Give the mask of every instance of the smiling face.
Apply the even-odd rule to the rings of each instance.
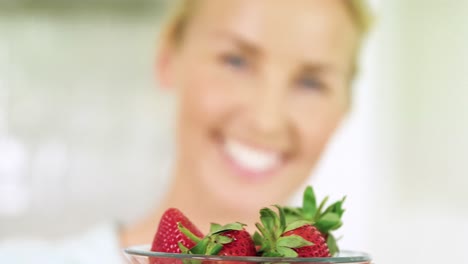
[[[210,197],[231,208],[256,211],[263,206],[283,201],[304,182],[316,164],[327,143],[348,109],[350,93],[349,89],[358,37],[348,10],[342,0],[200,0],[184,32],[183,39],[179,44],[171,43],[163,53],[160,68],[163,84],[175,89],[179,100],[176,168],[178,177],[203,196]]]

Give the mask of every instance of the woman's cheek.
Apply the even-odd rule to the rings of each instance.
[[[192,72],[185,82],[185,101],[191,106],[188,110],[190,115],[196,115],[198,120],[211,121],[216,121],[225,111],[226,113],[228,107],[235,96],[232,95],[232,90],[229,83],[224,81],[222,76],[216,75],[214,71],[208,67],[204,68],[199,66],[199,69]]]
[[[308,160],[310,162],[315,163],[322,152],[330,138],[335,131],[341,120],[342,116],[339,111],[332,109],[324,109],[310,107],[309,112],[302,111],[297,113],[294,121],[298,137],[297,141],[299,149],[299,153],[302,154],[302,159]]]

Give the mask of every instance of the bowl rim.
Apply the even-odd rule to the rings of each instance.
[[[217,261],[231,261],[259,263],[263,262],[278,263],[283,263],[287,262],[292,263],[304,262],[317,263],[364,263],[372,261],[372,259],[370,255],[366,253],[357,251],[344,250],[340,251],[346,256],[341,256],[326,258],[293,258],[271,257],[264,257],[254,256],[250,257],[228,256],[214,256],[191,254],[175,253],[157,252],[148,250],[151,245],[138,245],[125,248],[122,250],[127,254],[148,257],[173,258],[178,259],[208,260]]]

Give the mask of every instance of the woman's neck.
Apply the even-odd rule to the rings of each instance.
[[[228,208],[208,191],[204,189],[203,185],[195,180],[197,177],[189,177],[184,173],[188,173],[183,168],[175,171],[174,178],[175,179],[165,202],[160,208],[167,208],[174,207],[179,209],[197,226],[204,232],[207,232],[211,223],[227,224],[233,222],[241,222],[246,224],[250,227],[254,227],[254,222],[258,217],[258,212],[250,213],[252,212],[236,211]]]

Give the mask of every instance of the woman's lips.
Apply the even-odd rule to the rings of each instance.
[[[283,163],[283,155],[278,151],[272,151],[250,146],[239,141],[231,139],[226,139],[222,144],[222,152],[228,163],[236,172],[242,176],[247,178],[262,179],[274,174],[279,169]]]

